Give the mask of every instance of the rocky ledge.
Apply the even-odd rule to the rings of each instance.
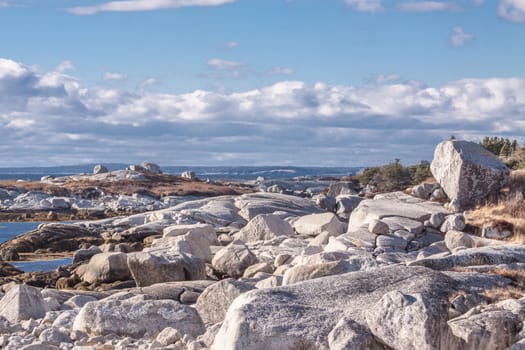
[[[102,242],[86,242],[75,253],[74,264],[40,277],[40,288],[20,283],[23,279],[12,268],[1,281],[0,318],[0,346],[4,349],[255,349],[512,349],[525,348],[525,301],[524,290],[525,246],[516,243],[506,235],[481,237],[468,232],[464,215],[457,206],[429,200],[437,188],[423,185],[411,194],[395,192],[355,201],[344,214],[337,215],[337,207],[325,210],[329,192],[315,200],[279,193],[255,193],[222,196],[185,202],[168,208],[115,218],[77,223],[59,231],[66,237],[76,229],[86,237],[91,233]],[[447,181],[460,181],[455,187],[449,183],[439,183],[445,192],[450,188],[468,191],[468,185],[483,186],[479,179],[472,183],[444,175]],[[469,162],[477,161],[476,174],[483,172],[483,157],[466,155]],[[28,238],[25,243],[12,241],[5,244],[16,250],[38,239]],[[500,175],[486,171],[482,181],[501,181]],[[332,186],[335,198],[342,194],[334,189],[348,188],[348,183]],[[53,226],[45,225],[39,229],[53,231]],[[475,153],[475,147],[462,147]],[[468,203],[461,197],[460,206]],[[52,233],[46,241],[53,242]]]

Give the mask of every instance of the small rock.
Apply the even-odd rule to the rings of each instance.
[[[108,173],[109,172],[107,168],[104,166],[100,164],[98,164],[94,166],[93,170],[93,174],[95,175],[104,173]]]
[[[369,232],[378,235],[385,235],[389,233],[389,227],[386,223],[382,221],[377,219],[373,219],[370,223],[368,227]]]

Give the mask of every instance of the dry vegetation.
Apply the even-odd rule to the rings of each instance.
[[[473,226],[480,227],[486,224],[491,224],[497,221],[506,221],[513,225],[514,229],[514,236],[512,239],[516,242],[525,243],[525,170],[518,170],[512,172],[509,183],[498,193],[492,196],[474,210],[467,213],[467,223]]]

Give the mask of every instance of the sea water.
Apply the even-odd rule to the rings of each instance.
[[[61,259],[46,260],[32,261],[24,261],[12,262],[11,264],[17,268],[25,272],[44,271],[51,271],[62,265],[66,265],[72,262],[72,258],[65,258]],[[40,223],[38,222],[0,222],[0,243],[4,242],[26,232],[36,229]]]

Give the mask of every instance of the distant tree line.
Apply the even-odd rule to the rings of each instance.
[[[518,169],[525,168],[525,146],[520,146],[516,139],[512,140],[508,138],[498,137],[485,137],[480,143],[480,145],[489,151],[502,159],[509,168],[514,169]]]
[[[430,168],[430,162],[423,160],[418,164],[406,167],[401,164],[400,159],[396,159],[392,162],[385,165],[367,168],[360,172],[356,177],[359,182],[364,185],[370,184],[376,187],[377,191],[384,192],[399,190],[403,190],[410,186],[418,184],[433,176],[431,175]]]

